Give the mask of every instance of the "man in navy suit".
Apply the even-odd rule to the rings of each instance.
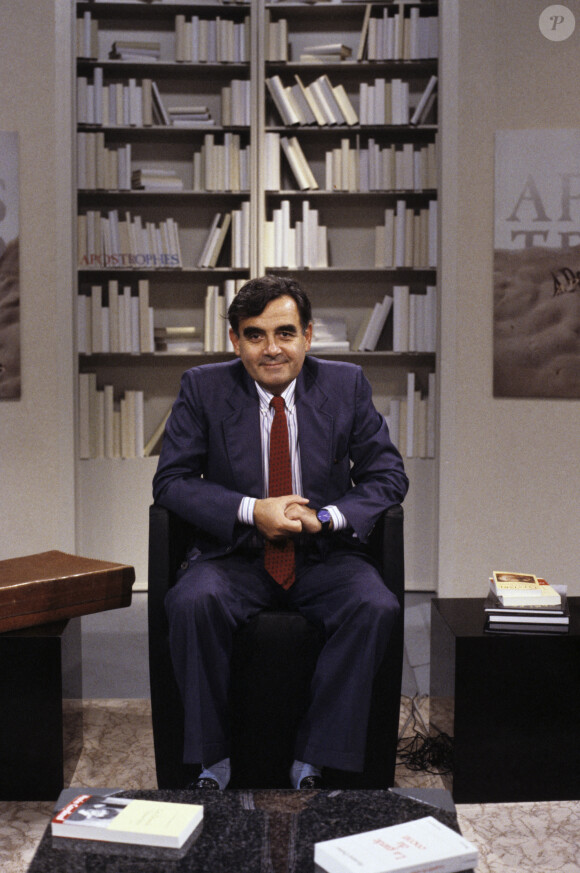
[[[185,762],[203,766],[197,787],[225,788],[230,776],[227,699],[233,631],[264,608],[286,603],[323,629],[325,641],[312,682],[311,705],[298,731],[295,761],[289,774],[293,787],[319,787],[323,766],[362,772],[373,676],[381,662],[399,606],[367,555],[365,544],[381,512],[404,499],[408,486],[401,457],[391,441],[384,418],[374,408],[369,384],[358,366],[306,357],[312,341],[311,302],[294,279],[268,276],[246,282],[229,307],[230,335],[238,360],[192,368],[183,375],[180,392],[169,417],[154,485],[154,499],[195,525],[196,536],[178,580],[166,597],[172,659],[185,710]],[[284,398],[293,486],[280,496],[268,496],[268,452],[273,416],[272,397]],[[291,576],[280,585],[264,567],[268,544],[289,544],[294,554]]]

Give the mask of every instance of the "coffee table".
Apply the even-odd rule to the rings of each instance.
[[[174,870],[186,873],[314,873],[313,847],[315,842],[395,824],[431,815],[450,827],[459,830],[452,805],[421,802],[393,791],[302,791],[269,789],[252,791],[230,790],[223,792],[201,791],[127,791],[125,796],[168,801],[204,804],[204,824],[200,835],[181,857],[172,850],[68,840],[53,840],[48,826],[27,873],[85,873],[92,870],[101,873],[157,873],[161,870]],[[435,791],[436,803],[443,792]]]
[[[436,598],[432,601],[431,622],[431,640],[430,719],[433,733],[443,729],[453,737],[453,797],[456,803],[580,800],[580,597],[569,597],[570,625],[567,633],[518,632],[501,634],[485,632],[484,598]]]

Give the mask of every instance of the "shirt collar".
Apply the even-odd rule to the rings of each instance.
[[[292,413],[295,403],[296,379],[294,379],[281,395],[285,402],[286,409]],[[270,403],[274,395],[262,387],[257,383],[255,383],[260,402],[260,407],[262,411],[268,411],[270,407]]]

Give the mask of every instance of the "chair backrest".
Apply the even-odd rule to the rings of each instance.
[[[148,623],[149,627],[149,652],[152,716],[158,784],[160,788],[181,788],[195,777],[194,768],[183,765],[181,755],[183,744],[183,708],[173,673],[168,640],[169,629],[163,601],[168,590],[174,584],[177,570],[184,558],[191,535],[191,526],[161,505],[151,505],[150,510]],[[397,505],[385,511],[376,526],[371,539],[371,550],[386,584],[399,600],[401,611],[392,633],[387,653],[375,681],[368,732],[365,770],[363,774],[330,774],[329,783],[342,787],[383,788],[393,784],[397,744],[403,656],[404,570],[403,529],[404,516],[402,507]],[[262,640],[264,644],[273,622],[277,620],[275,616],[239,633],[238,662]],[[295,620],[301,618],[290,613],[284,618],[301,633],[308,653],[305,657],[312,659],[316,644],[312,634]],[[243,742],[243,733],[249,729],[241,724],[239,742]],[[264,784],[246,787],[269,787]],[[243,766],[240,781],[244,783]]]

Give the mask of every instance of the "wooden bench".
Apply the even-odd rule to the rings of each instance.
[[[82,692],[80,616],[130,605],[135,574],[132,566],[85,558],[57,551],[47,552],[0,561],[0,800],[55,800],[64,785],[64,777],[71,778],[82,747]]]

